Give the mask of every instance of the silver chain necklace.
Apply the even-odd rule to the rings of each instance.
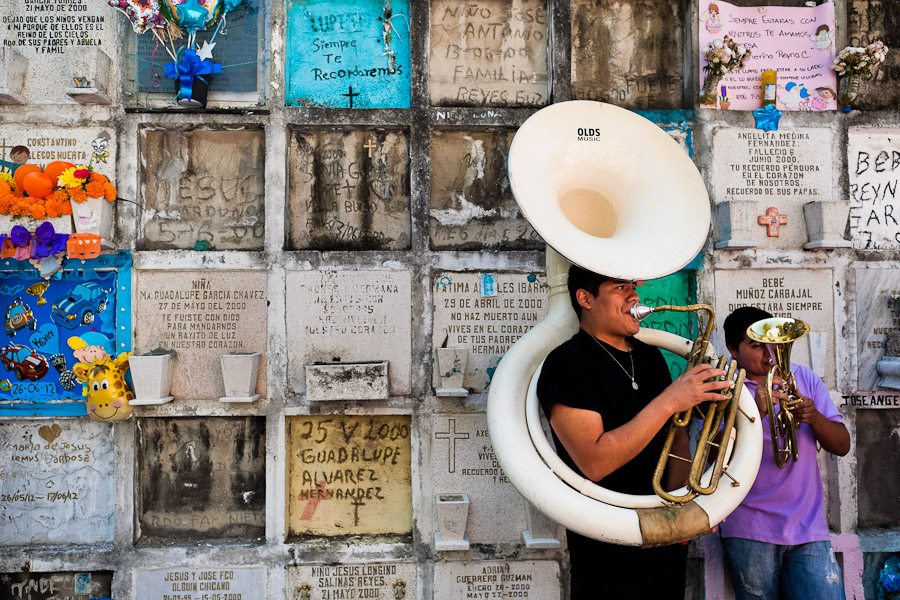
[[[603,344],[596,338],[592,335],[589,334],[592,339],[606,352],[630,379],[633,390],[638,390],[639,386],[635,380],[635,372],[632,353],[628,352],[631,363],[631,374],[625,368]]]

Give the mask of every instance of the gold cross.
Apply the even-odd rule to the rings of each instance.
[[[374,138],[369,137],[368,143],[363,146],[364,148],[368,149],[368,157],[371,158],[373,149],[376,149],[377,147],[374,142]]]

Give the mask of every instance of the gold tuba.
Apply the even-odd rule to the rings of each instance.
[[[530,506],[558,523],[587,537],[619,544],[649,547],[686,540],[707,533],[742,501],[757,473],[762,449],[760,420],[737,415],[734,430],[716,461],[727,466],[729,476],[741,480],[741,487],[722,485],[707,495],[712,467],[705,468],[705,459],[696,459],[695,488],[676,490],[675,497],[693,493],[693,499],[677,504],[653,494],[633,495],[606,489],[580,475],[563,462],[546,437],[535,387],[545,357],[556,347],[577,332],[579,325],[566,288],[569,262],[609,277],[626,280],[653,279],[668,275],[686,266],[705,245],[710,223],[710,201],[702,178],[686,151],[657,125],[631,111],[600,102],[572,101],[549,105],[529,117],[516,133],[508,154],[510,187],[524,216],[548,245],[546,254],[549,313],[507,351],[495,372],[488,391],[487,417],[492,445],[504,473]],[[684,357],[715,354],[707,339],[692,350],[692,341],[668,332],[642,327],[636,338]],[[736,388],[744,414],[758,414],[756,405],[746,388]],[[719,428],[710,424],[708,435]]]
[[[752,340],[767,344],[774,352],[774,364],[767,375],[766,386],[766,401],[774,458],[778,468],[784,468],[790,459],[797,462],[798,454],[796,431],[801,424],[794,419],[791,408],[802,401],[797,390],[795,377],[790,368],[790,356],[793,343],[810,332],[808,324],[801,320],[788,318],[770,318],[758,321],[747,328],[746,334]],[[788,400],[779,402],[779,412],[775,413],[773,381],[777,373],[784,381]]]
[[[672,416],[663,449],[657,463],[652,482],[655,493],[666,501],[681,504],[691,501],[699,494],[708,495],[716,491],[721,474],[731,477],[734,485],[739,485],[738,481],[726,473],[724,465],[726,457],[727,441],[731,437],[745,375],[744,369],[737,370],[735,361],[728,361],[725,356],[716,358],[708,355],[711,334],[714,328],[715,313],[711,306],[700,304],[683,306],[663,305],[651,307],[636,303],[629,311],[638,322],[657,311],[694,312],[698,320],[698,329],[704,332],[695,339],[687,356],[686,371],[706,362],[727,373],[720,380],[735,380],[734,388],[720,391],[727,399],[717,402],[708,402],[705,408],[697,407]],[[662,478],[669,458],[691,463],[687,494],[675,495],[662,488]],[[677,429],[689,426],[694,411],[703,422],[697,443],[697,448],[692,458],[672,454],[671,450]],[[708,482],[704,484],[701,477],[714,447],[716,454],[715,464]],[[699,314],[702,310],[708,314],[707,325],[703,328]],[[715,441],[717,435],[720,441]]]

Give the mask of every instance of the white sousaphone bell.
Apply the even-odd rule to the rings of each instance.
[[[553,104],[535,113],[519,128],[510,147],[508,171],[512,191],[525,217],[547,243],[549,314],[513,346],[497,367],[489,391],[487,415],[492,444],[503,470],[523,497],[541,512],[567,528],[589,537],[623,545],[656,546],[697,537],[724,519],[744,499],[758,471],[762,448],[762,433],[755,400],[742,387],[725,469],[733,484],[726,483],[683,504],[672,504],[655,495],[638,496],[609,491],[578,475],[559,458],[544,434],[535,388],[541,365],[549,352],[576,333],[579,326],[566,289],[568,260],[594,272],[625,280],[655,279],[678,271],[695,257],[705,243],[710,221],[709,199],[701,176],[685,151],[654,123],[630,111],[599,102],[575,101]],[[694,342],[664,331],[642,328],[636,338],[686,357]],[[701,478],[708,482],[713,476],[711,466]],[[711,345],[704,354],[714,357]]]

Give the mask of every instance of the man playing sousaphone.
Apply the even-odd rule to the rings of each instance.
[[[581,327],[577,334],[550,353],[543,365],[536,392],[551,425],[558,453],[567,464],[588,479],[608,489],[627,494],[652,494],[652,477],[664,443],[666,427],[673,414],[685,411],[704,401],[727,399],[718,391],[735,386],[733,381],[708,380],[726,373],[707,364],[698,365],[673,382],[660,350],[634,339],[641,326],[629,311],[639,300],[635,282],[614,279],[574,266],[569,269],[568,290]],[[567,536],[571,562],[571,600],[589,598],[672,599],[684,596],[687,546],[680,544],[646,549],[605,543],[568,531]],[[689,464],[670,460],[667,489],[680,487],[686,478]],[[687,436],[680,427],[673,453],[689,456]]]
[[[737,600],[761,599],[770,600],[843,600],[845,596],[839,567],[835,559],[823,510],[823,490],[817,459],[817,444],[826,451],[843,457],[850,449],[849,435],[822,379],[806,366],[791,364],[800,401],[791,408],[793,418],[801,424],[796,432],[797,462],[788,457],[782,469],[776,463],[768,421],[763,423],[763,454],[758,476],[745,499],[720,527],[725,559],[732,576]],[[746,373],[745,386],[753,393],[763,419],[769,419],[766,397],[767,376],[774,363],[767,344],[748,337],[747,328],[759,321],[773,317],[768,312],[754,307],[740,307],[726,318],[723,327],[728,351]],[[774,396],[779,402],[787,400],[783,379],[776,374]]]

